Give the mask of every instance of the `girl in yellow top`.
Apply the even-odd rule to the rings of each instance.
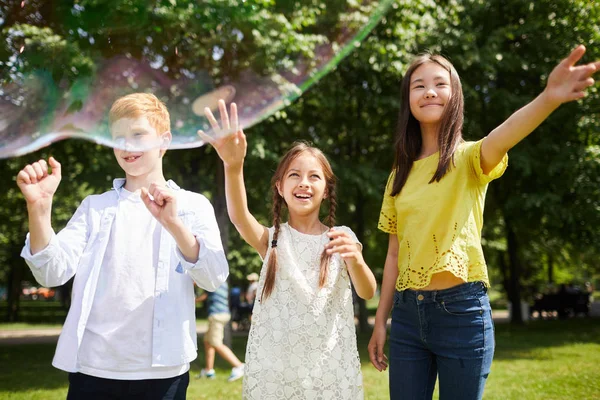
[[[416,57],[402,80],[399,126],[395,147],[396,153],[393,169],[386,186],[378,228],[389,234],[389,244],[374,330],[369,346],[370,360],[379,371],[387,369],[388,360],[383,351],[386,338],[386,323],[393,305],[390,339],[390,398],[395,399],[431,399],[437,376],[440,383],[440,399],[481,399],[493,356],[494,346],[493,324],[487,290],[489,283],[481,245],[481,234],[485,193],[489,182],[502,175],[507,165],[507,152],[529,134],[561,104],[584,97],[586,88],[595,83],[591,76],[600,69],[600,62],[575,66],[586,50],[580,45],[551,72],[545,89],[537,98],[514,114],[485,138],[477,142],[463,142],[462,135],[464,102],[460,80],[454,67],[442,56],[426,54]]]

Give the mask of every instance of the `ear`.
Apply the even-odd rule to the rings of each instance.
[[[168,132],[163,133],[160,138],[161,142],[160,146],[161,150],[160,156],[163,157],[166,152],[166,151],[169,147],[172,140],[172,134],[170,131],[166,131]]]
[[[329,190],[325,189],[323,197],[323,199],[327,199],[328,197],[328,191]]]
[[[283,197],[283,195],[280,185],[280,181],[276,181],[275,185],[276,185],[277,190],[280,196]]]

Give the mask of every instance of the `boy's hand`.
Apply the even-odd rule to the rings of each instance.
[[[168,230],[178,221],[177,210],[177,201],[176,196],[170,189],[165,186],[160,186],[152,183],[148,189],[144,188],[141,189],[141,197],[144,203],[152,215]]]
[[[17,184],[24,196],[28,206],[36,206],[39,204],[50,204],[54,195],[61,180],[61,164],[52,157],[49,157],[49,164],[52,169],[52,173],[48,174],[48,164],[42,159],[30,165],[28,165],[19,172],[17,176]]]
[[[325,247],[327,254],[340,253],[340,255],[347,265],[351,268],[358,264],[365,263],[362,254],[357,243],[351,238],[349,234],[343,231],[331,229],[327,234],[330,238],[330,242]]]
[[[226,167],[238,167],[242,165],[246,154],[247,144],[245,135],[239,127],[237,109],[236,103],[231,103],[231,121],[230,121],[224,100],[219,100],[219,109],[222,125],[222,129],[209,108],[205,108],[205,114],[213,129],[215,137],[211,137],[201,130],[198,131],[198,135],[204,140],[213,146]]]
[[[586,51],[585,46],[580,45],[571,52],[569,56],[557,65],[549,75],[547,85],[544,91],[547,101],[557,107],[561,104],[585,97],[585,89],[593,85],[595,80],[590,76],[600,70],[600,61],[598,61],[584,65],[574,66],[579,61]]]

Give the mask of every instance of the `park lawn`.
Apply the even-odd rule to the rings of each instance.
[[[597,364],[600,359],[600,319],[581,319],[565,321],[534,321],[523,327],[513,327],[507,324],[498,325],[496,329],[497,347],[491,374],[487,384],[484,399],[510,400],[545,399],[575,399],[582,400],[600,399],[598,384],[600,380],[600,369]],[[50,366],[55,344],[27,344],[29,345],[0,346],[0,399],[65,399],[67,386],[67,374]],[[218,358],[216,368],[218,377],[213,380],[201,380],[195,378],[201,367],[197,361],[192,365],[190,386],[188,392],[188,399],[239,399],[241,395],[241,380],[230,384],[226,380],[230,369]],[[359,344],[363,368],[366,399],[381,400],[389,398],[387,387],[387,373],[378,373],[368,362],[366,347],[369,335],[359,335]],[[240,357],[244,354],[245,337],[235,336],[233,349]]]
[[[17,323],[0,323],[0,331],[17,330],[25,330],[48,329],[61,329],[63,324],[56,323],[52,324],[46,323],[37,323],[19,322]]]

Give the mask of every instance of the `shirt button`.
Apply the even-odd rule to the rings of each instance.
[[[420,301],[424,300],[424,296],[420,294],[417,296],[418,301],[419,300]]]

